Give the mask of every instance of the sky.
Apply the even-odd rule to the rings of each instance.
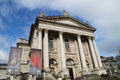
[[[11,46],[15,47],[17,42],[19,38],[24,38],[28,39],[31,26],[31,24],[34,24],[35,22],[35,18],[38,16],[40,16],[41,11],[44,11],[47,16],[59,16],[63,15],[63,10],[66,10],[69,14],[69,15],[74,17],[78,19],[83,22],[89,21],[89,25],[90,25],[96,28],[97,29],[95,33],[95,39],[101,56],[116,56],[118,52],[118,50],[120,46],[120,5],[120,0],[0,0],[0,63],[7,63],[8,58],[10,49]]]

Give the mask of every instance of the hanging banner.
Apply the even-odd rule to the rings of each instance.
[[[31,49],[30,56],[30,74],[32,74],[37,75],[35,74],[40,75],[41,75],[42,65],[42,50],[38,49]]]
[[[20,74],[20,68],[21,58],[22,52],[22,48],[18,48],[12,47],[11,46],[10,51],[8,63],[7,73],[10,74]]]

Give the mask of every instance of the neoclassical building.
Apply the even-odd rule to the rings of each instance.
[[[69,14],[65,11],[64,10],[63,16],[46,16],[43,11],[38,18],[36,18],[35,24],[32,24],[29,39],[28,41],[23,40],[23,42],[18,42],[18,47],[28,47],[36,49],[41,49],[42,51],[42,76],[45,79],[49,78],[48,80],[50,80],[50,76],[51,77],[54,77],[55,80],[56,80],[55,77],[59,77],[63,79],[68,77],[72,80],[78,77],[89,74],[99,74],[105,73],[105,72],[102,65],[100,56],[96,45],[94,33],[96,30],[95,28],[91,26],[87,23],[84,23],[80,21],[73,17],[69,16]]]

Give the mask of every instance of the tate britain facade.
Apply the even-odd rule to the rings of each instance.
[[[71,80],[75,79],[84,75],[91,74],[96,74],[100,75],[105,73],[105,70],[104,70],[102,65],[100,56],[96,45],[94,33],[96,30],[95,28],[91,26],[87,23],[84,23],[80,21],[73,17],[69,16],[69,14],[65,11],[64,10],[63,16],[47,16],[43,13],[45,12],[41,12],[40,16],[36,18],[35,24],[32,24],[30,33],[29,38],[29,40],[22,39],[21,38],[17,44],[17,48],[18,48],[22,49],[21,53],[20,64],[20,75],[18,73],[18,80],[21,79],[20,76],[24,77],[28,77],[24,79],[32,80],[36,80],[38,76],[39,75],[36,75],[37,72],[32,74],[32,71],[30,75],[30,64],[39,69],[40,69],[40,74],[43,80],[63,80],[61,79]],[[11,74],[11,80],[15,78],[14,73],[13,76]],[[30,54],[32,50],[33,48],[33,53],[31,54]],[[35,55],[34,57],[34,52],[38,55]],[[30,63],[30,61],[31,60],[34,62]],[[30,55],[33,55],[31,58]]]

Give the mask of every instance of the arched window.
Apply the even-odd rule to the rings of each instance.
[[[56,60],[54,59],[50,59],[49,62],[50,64],[55,65],[57,64]]]
[[[71,59],[67,59],[66,61],[66,65],[73,65],[74,63],[75,62]]]

